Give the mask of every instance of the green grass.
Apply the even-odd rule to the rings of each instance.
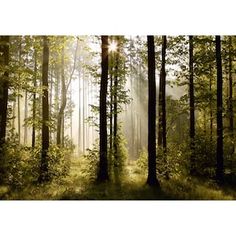
[[[69,176],[63,179],[59,179],[43,185],[34,185],[26,186],[21,189],[16,189],[12,190],[9,186],[0,186],[0,199],[17,200],[169,200],[173,199],[180,200],[229,200],[236,199],[236,193],[232,187],[226,186],[222,188],[218,187],[214,182],[204,182],[203,180],[186,178],[182,177],[176,178],[172,178],[168,181],[164,180],[161,181],[161,190],[156,188],[152,188],[146,185],[146,176],[131,163],[127,167],[123,177],[120,179],[101,184],[93,183],[90,179],[88,172],[81,170],[86,170],[86,164],[84,161],[77,158],[72,158],[72,163]]]

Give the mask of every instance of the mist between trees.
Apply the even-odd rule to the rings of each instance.
[[[234,117],[235,101],[235,68],[236,42],[233,36],[109,36],[0,36],[0,177],[1,183],[0,194],[3,199],[223,199],[235,199],[233,187],[235,182],[235,121]],[[31,195],[36,190],[36,195]]]

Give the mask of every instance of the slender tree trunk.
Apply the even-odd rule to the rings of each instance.
[[[49,51],[48,40],[47,36],[43,36],[43,55],[42,76],[42,84],[43,88],[42,105],[42,147],[41,164],[39,180],[39,182],[41,182],[49,180],[48,171],[48,159],[49,139],[49,128],[48,124],[49,120],[49,107],[48,98],[49,100],[48,93],[48,77],[49,57]]]
[[[58,115],[57,122],[57,145],[59,146],[64,144],[62,140],[64,133],[63,131],[64,127],[63,123],[64,115],[64,110],[66,106],[67,101],[66,96],[66,86],[65,82],[64,67],[64,45],[62,49],[61,67],[61,104]]]
[[[19,141],[19,145],[21,142],[21,106],[20,102],[21,94],[21,85],[18,85],[18,93],[17,98],[18,114],[18,129]],[[19,50],[19,57],[18,59],[21,67],[21,62],[22,46],[20,41]],[[21,79],[21,75],[19,72],[19,80]]]
[[[230,137],[233,143],[231,153],[232,156],[234,152],[234,122],[233,105],[233,88],[232,71],[232,39],[231,37],[233,36],[229,36],[229,112],[229,125]]]
[[[59,97],[60,81],[61,83],[60,76],[60,72],[59,68],[60,66],[61,65],[57,64],[55,70],[55,77],[56,77],[55,81],[55,85],[54,89],[55,95],[54,99],[55,107],[55,114],[59,114]],[[54,137],[55,143],[57,143],[57,139],[58,129],[55,133],[54,131]],[[57,123],[56,125],[58,125],[58,120]]]
[[[27,120],[28,116],[28,102],[27,104],[28,100],[27,101],[28,94],[26,89],[25,92],[25,105],[24,103],[25,107],[25,112],[24,117],[25,121]],[[28,145],[27,144],[28,136],[27,138],[28,134],[27,126],[25,123],[24,130],[24,145]]]
[[[190,118],[190,127],[189,131],[190,143],[190,148],[191,152],[190,157],[190,173],[191,175],[195,174],[195,131],[195,113],[194,94],[194,80],[193,61],[193,36],[189,36],[189,100]]]
[[[0,158],[2,158],[2,148],[5,142],[6,133],[7,121],[7,108],[8,98],[9,78],[9,73],[7,68],[9,64],[9,36],[0,36],[0,43],[1,41],[0,48],[0,61],[1,65],[5,70],[4,74],[3,75],[0,79]]]
[[[36,132],[35,133],[36,128],[35,124],[36,120],[36,91],[34,90],[33,95],[33,108],[32,106],[33,111],[32,118],[33,118],[32,135],[32,148],[36,147],[35,146]],[[33,80],[34,89],[38,86],[37,85],[37,52],[35,48],[34,50],[34,82]]]
[[[18,115],[17,113],[18,117],[17,115],[18,119],[18,134],[19,138],[18,139],[20,145],[21,141],[21,113],[20,106],[21,108],[20,101],[20,89],[18,88],[17,103],[18,111]]]
[[[13,116],[12,121],[12,129],[15,129],[15,124],[16,110],[16,102],[14,99],[13,104],[13,112],[12,110],[13,115],[11,116]]]
[[[100,107],[100,134],[99,132],[100,138],[100,156],[98,177],[98,181],[105,181],[109,179],[108,171],[107,150],[107,111],[106,107],[107,101],[107,95],[108,75],[108,36],[102,36],[102,55],[101,70],[102,68],[101,76],[100,99],[99,103]]]
[[[148,174],[147,183],[151,186],[159,186],[159,183],[157,179],[156,172],[156,91],[155,70],[155,51],[154,40],[154,36],[147,36],[148,58]]]
[[[223,107],[222,100],[222,85],[223,81],[222,76],[222,68],[221,49],[221,40],[220,36],[215,36],[216,42],[216,54],[217,74],[217,140],[216,157],[217,161],[216,172],[216,178],[218,182],[218,183],[222,183],[224,179],[224,172],[223,153],[223,128],[222,111]]]
[[[72,109],[71,107],[70,116],[70,133],[71,145],[71,149],[72,151],[73,143],[73,119],[72,115],[73,115]],[[72,87],[70,87],[70,102],[72,106],[72,100],[73,102],[72,97]]]
[[[81,141],[81,135],[82,137],[81,132],[81,104],[82,106],[81,99],[81,72],[79,69],[79,102],[78,100],[79,106],[79,115],[78,113],[79,117],[78,132],[78,153],[80,156]]]
[[[83,153],[85,153],[85,81],[84,68],[83,71],[83,92],[82,90],[83,98],[83,121],[82,119],[83,125],[82,124],[83,131]]]
[[[212,81],[211,72],[210,74],[210,85],[209,90],[210,88],[210,95],[211,93],[210,98],[210,141],[212,144],[213,136],[213,117],[212,102]]]
[[[166,132],[166,72],[165,68],[166,62],[166,56],[167,40],[166,36],[162,36],[162,58],[161,73],[160,77],[161,85],[160,89],[161,91],[161,117],[162,131],[161,133],[162,145],[164,157],[166,164],[167,166],[167,154],[166,156],[167,151]],[[165,175],[166,179],[169,179],[169,173],[168,168]]]

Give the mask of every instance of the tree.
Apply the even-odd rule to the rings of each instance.
[[[194,89],[193,70],[193,36],[189,36],[189,100],[190,118],[190,127],[189,131],[190,139],[190,148],[191,152],[190,157],[190,173],[193,174],[194,174],[195,170],[195,157],[194,152],[195,140],[194,142],[195,136],[195,114],[194,95]]]
[[[47,181],[49,179],[48,172],[48,159],[49,139],[49,128],[48,124],[49,120],[49,113],[48,92],[48,77],[49,57],[49,51],[48,40],[47,36],[43,36],[43,53],[42,74],[42,84],[43,88],[42,105],[42,145],[41,162],[40,171],[39,182]]]
[[[229,121],[229,125],[230,137],[233,143],[232,148],[231,154],[235,153],[234,152],[234,121],[233,104],[233,87],[232,70],[232,36],[229,36],[229,53],[228,51],[229,57],[229,63],[228,76],[229,96],[228,101],[229,107],[228,105]]]
[[[9,74],[8,70],[9,62],[9,36],[1,36],[0,39],[0,65],[2,66],[3,70],[2,72],[1,70],[0,87],[0,153],[1,153],[3,145],[5,142],[6,133],[7,119],[7,107],[8,99],[9,79]]]
[[[76,46],[73,61],[73,66],[68,79],[67,83],[66,84],[65,71],[65,40],[63,36],[62,46],[61,57],[61,101],[60,108],[58,113],[57,122],[57,145],[64,145],[64,117],[65,109],[67,105],[67,96],[68,90],[70,85],[76,68],[76,64],[77,60],[76,59],[78,48],[78,38],[76,41]]]
[[[34,89],[33,93],[33,97],[32,114],[33,123],[32,128],[32,148],[36,147],[35,146],[36,134],[36,127],[35,123],[36,117],[36,92]],[[34,51],[34,67],[33,84],[34,88],[36,88],[37,84],[37,51],[35,46]]]
[[[107,101],[107,97],[108,75],[108,36],[102,36],[102,51],[101,60],[102,58],[101,65],[101,72],[100,93],[100,97],[99,106],[100,110],[99,115],[100,115],[99,119],[100,125],[99,123],[100,134],[99,132],[100,141],[99,145],[100,149],[99,156],[100,157],[98,175],[98,181],[102,182],[108,180],[109,178],[108,171],[107,150],[107,107],[106,109]]]
[[[147,36],[148,58],[148,173],[147,184],[151,186],[159,186],[159,183],[157,179],[156,172],[156,91],[155,70],[155,51],[154,40],[154,36]]]
[[[222,183],[224,178],[224,172],[223,153],[223,128],[222,111],[223,107],[222,102],[222,81],[223,83],[222,74],[222,68],[221,49],[221,40],[220,36],[216,36],[215,38],[216,56],[217,77],[217,138],[216,157],[217,162],[216,169],[216,178],[218,182],[218,183]]]

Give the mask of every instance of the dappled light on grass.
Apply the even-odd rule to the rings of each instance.
[[[31,185],[19,191],[11,191],[6,187],[0,189],[1,199],[13,199],[40,200],[44,199],[65,200],[169,200],[206,199],[218,200],[221,199],[228,200],[235,199],[236,193],[234,190],[228,191],[228,192],[218,188],[213,182],[213,184],[201,182],[196,179],[187,179],[183,177],[173,178],[168,181],[164,180],[161,181],[161,190],[156,188],[149,187],[146,183],[146,176],[141,172],[137,170],[134,162],[130,162],[126,169],[124,177],[120,180],[120,184],[116,184],[112,181],[110,182],[98,184],[90,179],[88,173],[81,171],[86,169],[87,164],[84,159],[72,158],[72,165],[68,176],[59,180],[55,180],[50,183],[41,185]]]

